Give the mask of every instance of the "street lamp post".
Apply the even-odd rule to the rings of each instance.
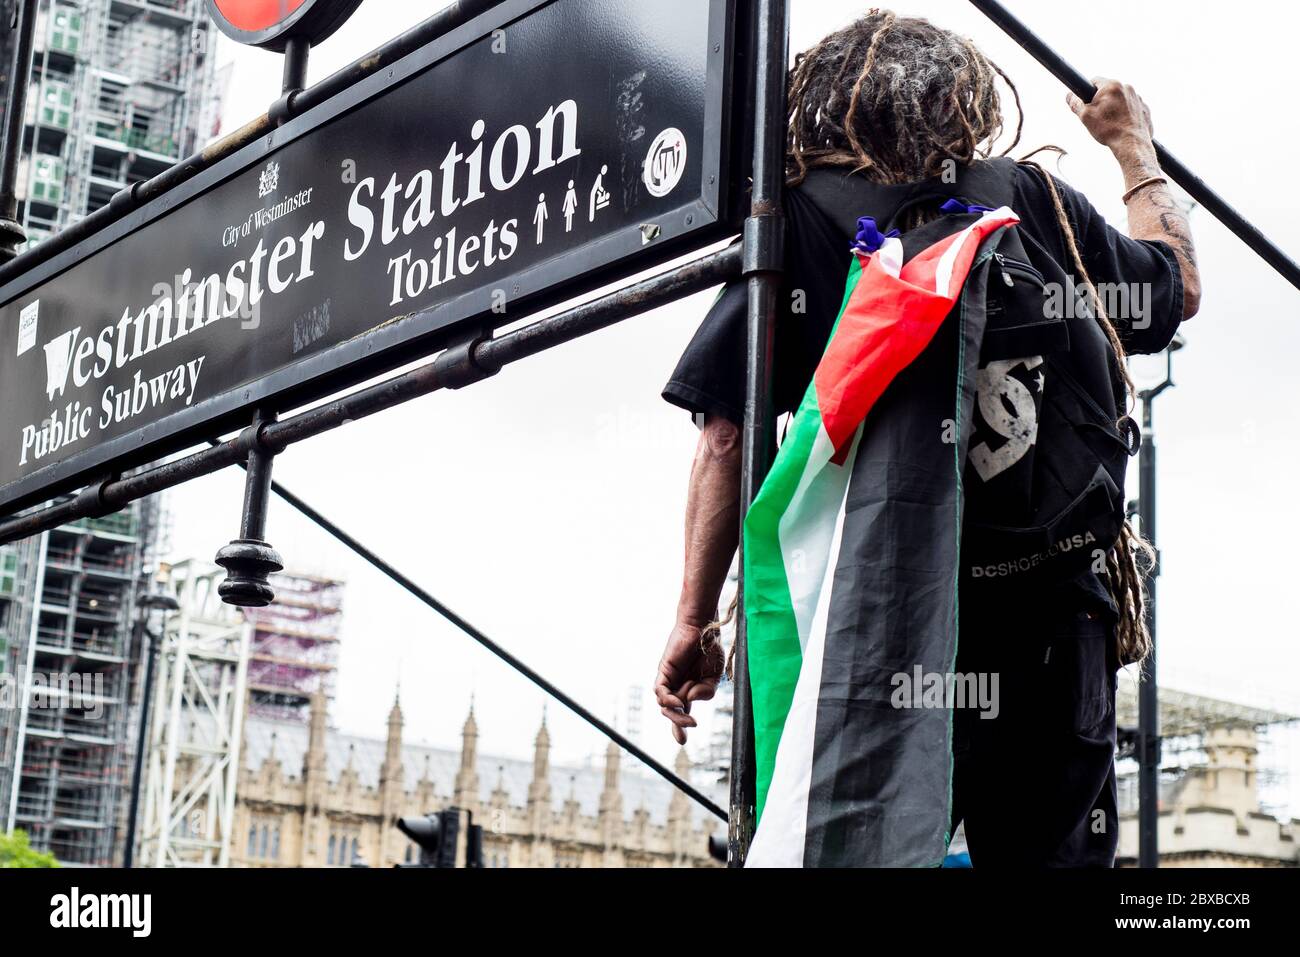
[[[1153,424],[1153,404],[1156,397],[1174,385],[1172,375],[1172,355],[1185,345],[1181,336],[1175,336],[1166,351],[1166,365],[1164,379],[1158,385],[1138,392],[1143,405],[1142,442],[1139,454],[1139,488],[1138,511],[1142,533],[1155,551],[1155,559],[1147,575],[1146,586],[1145,620],[1151,639],[1151,650],[1143,665],[1142,679],[1139,684],[1139,717],[1137,747],[1139,770],[1139,867],[1154,868],[1158,866],[1159,771],[1161,756],[1156,659],[1156,585],[1161,563],[1156,537],[1156,447]]]
[[[136,748],[134,757],[127,828],[125,837],[123,866],[128,869],[134,866],[140,795],[144,756],[147,747],[154,679],[160,646],[164,637],[163,627],[151,632],[148,626],[148,619],[158,612],[165,622],[165,614],[179,610],[180,604],[173,595],[162,593],[146,593],[138,599],[138,615],[134,626],[135,646],[140,648],[146,640],[149,646],[144,654],[145,672],[141,696],[140,715]]]

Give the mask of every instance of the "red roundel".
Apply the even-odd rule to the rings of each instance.
[[[303,5],[304,0],[215,0],[215,6],[232,26],[242,31],[251,32],[266,30],[286,19]]]
[[[291,37],[300,37],[313,44],[329,37],[354,11],[362,0],[206,0],[208,12],[222,32],[242,43],[281,51]]]

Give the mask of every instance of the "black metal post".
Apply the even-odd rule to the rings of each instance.
[[[1146,580],[1145,620],[1151,639],[1151,650],[1143,665],[1138,695],[1139,713],[1136,755],[1139,766],[1139,867],[1158,868],[1159,778],[1162,746],[1160,730],[1157,670],[1156,586],[1161,564],[1156,529],[1156,444],[1153,425],[1153,405],[1156,398],[1172,385],[1172,354],[1183,346],[1182,338],[1176,337],[1166,352],[1166,376],[1159,385],[1138,393],[1143,405],[1143,440],[1139,455],[1139,492],[1138,509],[1141,531],[1157,554]]]
[[[272,126],[279,127],[288,122],[297,111],[298,99],[306,84],[307,69],[310,47],[309,41],[301,37],[292,37],[287,41],[283,54],[283,62],[281,96],[267,111]]]
[[[134,866],[144,759],[147,751],[156,667],[163,635],[150,633],[146,625],[149,614],[156,609],[167,611],[177,610],[179,605],[175,598],[167,595],[146,595],[141,597],[133,635],[133,647],[144,648],[143,642],[148,641],[147,652],[143,652],[145,668],[140,705],[140,715],[133,766],[127,825],[124,843],[123,867],[130,868]]]
[[[1145,868],[1158,867],[1158,836],[1160,741],[1156,660],[1156,584],[1160,565],[1158,557],[1147,578],[1145,614],[1152,645],[1150,653],[1143,665],[1142,679],[1139,685],[1139,719],[1137,756],[1139,763],[1139,866]],[[1152,420],[1153,393],[1145,393],[1143,399],[1143,442],[1139,455],[1139,514],[1142,533],[1156,549],[1156,451]]]
[[[269,574],[283,569],[281,557],[265,540],[274,453],[264,440],[263,431],[272,418],[259,412],[253,425],[242,434],[240,442],[247,449],[245,494],[243,503],[240,537],[218,551],[215,561],[229,573],[217,590],[225,603],[243,607],[264,607],[274,601],[274,591],[268,582]]]
[[[140,708],[140,717],[133,766],[127,826],[124,842],[123,867],[132,868],[135,862],[135,848],[138,831],[138,819],[144,759],[148,744],[149,721],[157,659],[159,639],[148,632],[142,619],[135,624],[135,647],[141,647],[146,640],[148,645],[145,661],[145,671]]]
[[[145,673],[140,708],[140,719],[133,765],[126,830],[124,838],[123,867],[128,869],[134,866],[136,838],[144,752],[147,744],[147,711],[152,689],[154,675],[156,642],[147,634],[142,616],[139,616],[133,627],[132,645],[136,648],[142,648],[147,638],[149,645],[145,660]]]
[[[283,55],[282,92],[301,90],[306,86],[307,69],[310,45],[308,41],[301,37],[293,37],[287,41]]]
[[[1300,266],[1157,141],[1155,147],[1158,162],[1165,173],[1296,288],[1300,288]],[[996,0],[970,0],[973,4],[1084,102],[1090,102],[1096,91],[1092,83],[1062,58],[1040,38]]]
[[[18,248],[26,241],[26,233],[17,217],[18,210],[16,193],[17,171],[22,151],[27,92],[30,82],[37,0],[14,0],[13,19],[9,26],[13,31],[16,39],[6,92],[5,117],[3,145],[0,155],[0,264],[16,257]]]
[[[741,510],[742,523],[768,471],[774,446],[774,428],[770,393],[776,303],[783,264],[784,225],[781,210],[781,194],[784,183],[789,16],[788,0],[758,0],[755,17],[754,98],[755,114],[751,214],[745,225],[743,273],[748,281],[748,307],[745,416],[742,447]],[[733,733],[730,778],[731,813],[728,840],[728,866],[742,867],[755,827],[756,802],[753,713],[747,662],[747,628],[743,599],[743,544],[742,540],[740,587],[733,671],[734,684]]]

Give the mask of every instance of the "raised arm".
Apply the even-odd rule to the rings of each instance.
[[[655,694],[663,714],[672,722],[674,738],[684,745],[687,729],[697,725],[689,713],[693,701],[712,699],[724,666],[722,649],[714,638],[702,644],[705,628],[716,617],[720,595],[739,541],[739,497],[741,470],[741,435],[738,427],[724,418],[710,415],[704,422],[691,471],[686,512],[684,573],[676,619],[656,675]]]
[[[1153,142],[1150,111],[1132,86],[1098,76],[1092,80],[1098,91],[1088,105],[1072,94],[1067,95],[1069,105],[1095,139],[1111,150],[1120,166],[1124,177],[1130,236],[1135,239],[1165,241],[1173,250],[1181,269],[1183,284],[1183,320],[1191,318],[1199,309],[1201,286],[1194,245],[1187,216],[1174,200],[1166,184],[1150,181],[1162,176]]]

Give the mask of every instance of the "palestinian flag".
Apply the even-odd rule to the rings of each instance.
[[[744,525],[744,595],[756,739],[758,828],[747,861],[750,866],[920,865],[940,863],[946,849],[951,768],[949,711],[904,711],[890,705],[892,676],[922,668],[951,672],[956,650],[957,553],[961,526],[961,478],[983,319],[981,287],[977,320],[970,323],[962,291],[973,266],[991,257],[995,234],[1019,219],[1006,207],[944,219],[953,233],[916,252],[911,234],[906,262],[902,239],[881,236],[866,218],[848,275],[846,292],[828,346]]]

